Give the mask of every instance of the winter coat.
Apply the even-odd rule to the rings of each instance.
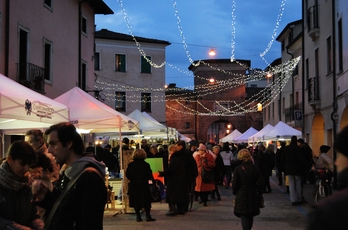
[[[215,156],[217,156],[215,160],[215,167],[213,169],[215,173],[215,182],[218,183],[221,181],[222,181],[224,174],[224,164],[221,156],[220,153]]]
[[[173,153],[170,158],[170,162],[167,169],[162,173],[160,173],[161,176],[165,176],[166,186],[167,184],[166,195],[166,202],[168,203],[172,203],[176,204],[185,202],[187,199],[187,188],[186,177],[185,162],[182,155],[185,152],[178,151],[174,153]]]
[[[303,152],[302,152],[300,147],[299,146],[298,147],[296,142],[290,143],[290,145],[286,146],[285,145],[284,151],[282,155],[282,161],[284,162],[285,166],[285,175],[290,175],[299,176],[303,175],[303,174],[305,167],[305,160]]]
[[[16,178],[20,178],[9,172],[12,174],[11,178],[3,178],[4,174],[1,174],[0,183],[0,229],[43,229],[44,224],[37,213],[36,207],[32,199],[31,189],[27,183],[21,179],[25,179],[27,182],[29,178],[21,178],[20,182],[24,184],[22,187],[15,190],[10,188],[12,186],[3,185],[4,183],[8,183],[8,179],[17,181]],[[6,161],[2,164],[7,164],[6,169],[10,170],[8,164]],[[0,166],[4,169],[4,165]]]
[[[79,173],[89,167],[95,168],[100,173],[98,173],[93,170],[88,170],[84,171],[71,188],[65,195],[61,201],[55,213],[52,218],[50,226],[47,230],[83,230],[88,229],[103,230],[103,218],[105,205],[107,201],[107,192],[105,184],[105,165],[91,157],[82,157],[74,162],[71,166],[64,171],[55,185],[55,187],[51,194],[49,191],[41,202],[37,205],[46,209],[46,219],[49,214],[55,202],[71,180],[75,178]]]
[[[141,208],[151,208],[151,201],[152,199],[149,187],[149,180],[153,179],[152,171],[149,164],[143,159],[135,159],[129,163],[126,172],[126,178],[130,181],[128,185],[129,205],[130,207]]]
[[[259,165],[260,163],[260,170],[262,171],[263,175],[267,176],[271,176],[272,175],[272,171],[274,167],[275,163],[275,155],[273,151],[272,151],[264,150],[266,151],[260,152]]]
[[[212,155],[207,152],[202,155],[198,154],[194,156],[194,158],[196,162],[198,171],[198,175],[196,178],[196,182],[195,191],[198,192],[204,192],[211,191],[215,189],[215,183],[213,179],[213,181],[208,183],[204,183],[202,180],[202,167],[203,167],[207,170],[213,170],[213,169],[215,166],[215,161]]]
[[[243,162],[241,165],[236,167],[233,176],[232,182],[232,186],[233,194],[236,196],[235,201],[234,213],[237,217],[241,217],[241,215],[250,215],[255,216],[260,214],[259,203],[257,192],[261,192],[264,187],[264,180],[261,172],[258,166],[255,165],[250,162]]]

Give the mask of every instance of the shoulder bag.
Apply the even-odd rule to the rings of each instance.
[[[213,181],[214,181],[215,176],[214,175],[214,170],[205,170],[204,166],[203,165],[203,161],[201,157],[201,163],[202,171],[201,175],[203,184],[204,183],[209,183]]]

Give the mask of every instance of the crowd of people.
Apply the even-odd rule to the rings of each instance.
[[[322,167],[333,176],[335,170],[333,161],[326,154],[331,147],[326,145],[321,145],[318,151],[313,151],[303,139],[292,136],[289,145],[282,141],[279,148],[272,143],[265,146],[263,142],[254,147],[243,144],[234,145],[226,142],[220,145],[192,142],[188,145],[182,140],[167,146],[151,146],[143,139],[140,147],[133,150],[132,160],[126,169],[125,175],[128,185],[129,206],[134,208],[137,222],[142,221],[141,210],[145,210],[145,220],[149,222],[157,220],[151,216],[151,205],[152,199],[149,187],[149,181],[154,182],[153,173],[150,166],[144,159],[158,157],[163,159],[163,171],[158,172],[160,177],[164,177],[166,192],[165,200],[168,204],[167,216],[185,215],[192,207],[192,203],[196,201],[204,207],[208,205],[209,198],[221,201],[220,188],[231,188],[234,197],[234,214],[240,218],[243,230],[252,229],[254,216],[259,215],[262,207],[260,196],[265,193],[271,193],[270,178],[274,169],[280,186],[286,186],[291,204],[295,206],[308,202],[304,199],[303,188],[305,184],[314,183],[314,172]],[[6,159],[2,159],[0,167],[0,229],[103,229],[103,215],[107,197],[107,189],[105,185],[106,166],[111,173],[119,173],[120,167],[116,152],[120,149],[130,150],[128,137],[123,139],[122,146],[115,150],[108,144],[103,148],[90,146],[85,150],[84,143],[73,124],[65,122],[50,126],[44,133],[38,129],[29,130],[22,141],[14,141],[8,150]],[[344,143],[348,136],[348,126],[338,134],[333,148],[338,152],[335,163],[338,175],[337,179],[340,191],[329,197],[315,207],[310,215],[308,229],[339,229],[339,226],[348,226],[346,218],[347,211],[343,207],[348,201],[348,153]]]

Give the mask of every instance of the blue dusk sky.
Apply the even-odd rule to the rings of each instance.
[[[213,47],[217,54],[212,58],[225,59],[230,59],[233,53],[235,59],[251,60],[251,67],[263,69],[281,55],[280,44],[275,39],[288,23],[301,19],[301,0],[172,0],[103,0],[114,11],[114,15],[96,15],[96,30],[107,29],[111,31],[143,37],[168,41],[172,44],[166,48],[166,61],[170,64],[165,66],[166,70],[166,84],[173,83],[180,87],[193,87],[193,74],[187,70],[190,65],[190,58],[194,61],[198,60],[211,59],[207,52]],[[259,55],[267,50],[263,60]],[[183,39],[188,47],[184,49]],[[126,21],[122,9],[126,14]]]

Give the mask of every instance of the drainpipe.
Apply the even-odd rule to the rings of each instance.
[[[78,23],[78,87],[81,88],[82,88],[81,70],[81,63],[82,65],[81,56],[82,56],[81,53],[82,48],[81,47],[81,33],[82,27],[81,23],[82,13],[82,4],[88,1],[85,0],[83,0],[79,2]]]
[[[337,110],[338,104],[337,106],[336,86],[337,85],[336,78],[336,31],[335,27],[336,19],[335,14],[336,16],[335,4],[335,0],[332,0],[332,29],[333,53],[332,52],[333,60],[333,64],[332,62],[333,68],[332,74],[333,84],[333,91],[332,89],[333,95],[333,111],[331,114],[331,118],[333,126],[333,144],[336,140],[337,126]],[[335,171],[334,175],[334,186],[336,189],[337,185],[336,167],[334,167]],[[335,149],[333,149],[333,161],[335,161],[337,155]]]
[[[302,65],[302,105],[302,135],[304,138],[305,132],[305,124],[306,126],[305,119],[305,76],[305,68],[307,68],[307,66],[305,66],[305,35],[304,28],[305,30],[304,21],[305,14],[303,13],[308,9],[304,9],[304,1],[302,1],[302,59],[301,57]]]
[[[292,122],[292,116],[294,116],[294,78],[292,75],[291,79],[292,79],[291,85],[292,83],[292,98],[290,108],[291,108],[290,110],[291,112],[290,119]],[[288,47],[286,50],[287,54],[291,55],[291,60],[292,58],[293,60],[294,56],[291,52],[290,54]],[[292,31],[290,32],[292,35],[293,37],[293,31],[294,25],[290,25],[289,29]],[[289,47],[289,44],[288,45]]]
[[[6,77],[9,77],[9,47],[10,47],[9,43],[10,23],[10,0],[7,0],[6,3],[6,13],[5,36],[5,69],[4,73]]]

